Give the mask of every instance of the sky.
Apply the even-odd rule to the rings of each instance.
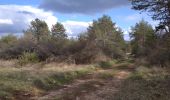
[[[37,18],[42,19],[40,20],[45,20],[49,27],[50,28],[57,22],[61,22],[65,27],[67,31],[68,36],[72,37],[76,37],[79,34],[86,31],[87,27],[92,23],[92,21],[101,17],[104,15],[107,15],[111,17],[113,22],[119,27],[123,30],[125,40],[129,40],[129,36],[128,33],[130,30],[131,26],[133,26],[142,19],[146,20],[147,21],[154,26],[158,23],[154,21],[153,21],[149,15],[148,13],[141,13],[138,11],[132,10],[131,7],[129,0],[0,0],[0,36],[3,36],[9,34],[14,34],[19,36],[22,35],[24,29],[25,31],[29,26],[31,21]]]

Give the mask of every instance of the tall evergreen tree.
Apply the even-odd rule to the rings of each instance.
[[[151,59],[154,60],[150,62],[161,64],[159,65],[163,66],[167,66],[170,61],[170,29],[170,0],[131,0],[132,4],[132,8],[136,10],[145,11],[149,12],[153,19],[156,20],[160,21],[159,25],[156,28],[157,33],[160,33],[158,34],[157,35],[157,40],[155,44],[153,46],[157,47],[155,48],[154,48],[151,54],[152,55]]]
[[[47,39],[48,38],[50,34],[49,35],[50,32],[48,26],[45,21],[39,20],[41,19],[36,18],[35,20],[31,21],[31,25],[30,25],[29,29],[27,29],[25,33],[31,33],[37,40],[38,41],[45,39]]]
[[[121,52],[123,47],[124,47],[125,41],[124,43],[123,32],[121,30],[116,27],[115,23],[113,23],[110,17],[105,15],[104,16],[100,18],[97,20],[93,21],[92,27],[91,25],[88,29],[88,36],[87,36],[89,40],[95,43],[96,43],[96,44],[99,48],[103,49],[103,51],[107,54],[112,57],[117,57],[117,55],[120,55],[115,53]]]
[[[123,36],[123,32],[119,29],[116,27],[115,23],[113,23],[110,17],[105,15],[103,17],[98,19],[97,21],[93,21],[93,25],[88,28],[89,38],[92,38],[92,40],[95,40],[103,42],[105,45],[105,42],[110,41],[112,41],[112,43],[116,44],[120,42],[120,41],[124,41]]]
[[[143,20],[140,21],[140,22],[135,25],[135,27],[132,27],[132,33],[131,31],[130,36],[132,40],[131,42],[132,46],[132,53],[136,55],[137,56],[146,55],[148,53],[148,49],[152,47],[154,43],[155,39],[155,36],[154,31],[151,25],[147,24],[149,23]]]
[[[52,37],[59,39],[63,39],[67,38],[66,30],[62,24],[58,22],[54,25],[53,26],[51,30],[52,34]]]
[[[131,0],[132,4],[132,8],[136,10],[147,11],[151,13],[152,14],[152,18],[155,20],[159,20],[160,22],[160,23],[159,27],[156,28],[161,29],[165,29],[168,34],[170,31],[170,0]]]

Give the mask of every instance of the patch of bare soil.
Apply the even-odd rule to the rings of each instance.
[[[125,79],[128,77],[131,72],[127,71],[123,71],[125,70],[121,71],[119,71],[116,75],[115,73],[115,77],[113,79],[109,80],[107,80],[108,82],[109,83],[104,85],[104,86],[93,92],[85,95],[78,100],[114,100],[114,94],[118,92],[120,87]]]
[[[104,78],[99,77],[100,72],[105,73],[113,72],[113,69],[109,69],[107,70],[100,70],[96,72],[92,73],[91,73],[80,79],[75,80],[72,84],[66,85],[61,89],[53,91],[50,91],[45,95],[41,97],[37,97],[33,99],[38,100],[114,100],[114,97],[111,96],[115,95],[113,94],[119,91],[119,88],[124,80],[128,77],[131,72],[131,70],[125,69],[121,69],[115,73],[113,78],[106,79]]]

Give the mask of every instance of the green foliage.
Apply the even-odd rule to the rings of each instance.
[[[23,52],[28,51],[33,52],[36,46],[36,43],[35,45],[34,41],[31,40],[26,38],[19,38],[17,41],[9,44],[6,44],[6,46],[4,45],[0,45],[1,46],[3,47],[0,49],[0,58],[3,59],[16,59],[20,57],[23,53]]]
[[[100,67],[106,69],[113,67],[114,62],[112,61],[101,61],[99,64]]]
[[[90,26],[88,27],[88,31],[85,33],[80,35],[79,37],[76,45],[75,48],[77,48],[76,56],[79,58],[74,59],[79,63],[91,63],[95,62],[96,58],[116,58],[116,59],[124,57],[124,51],[125,43],[123,37],[123,32],[119,29],[116,28],[115,23],[112,22],[111,18],[105,15],[104,16],[98,19],[99,20],[94,20],[92,26]],[[102,59],[105,60],[107,59]]]
[[[17,41],[17,37],[11,34],[10,34],[6,36],[2,36],[0,40],[0,43],[11,44]]]
[[[150,64],[155,65],[155,64],[159,66],[164,67],[169,65],[170,57],[169,59],[170,55],[169,50],[170,52],[169,43],[169,34],[164,33],[166,34],[160,35],[156,34],[152,28],[148,23],[143,20],[141,22],[137,23],[135,27],[132,28],[132,31],[130,35],[132,39],[131,44],[132,50],[132,54],[136,55],[134,56],[140,58],[145,60],[146,64]]]
[[[36,63],[40,60],[39,59],[36,53],[25,52],[20,56],[18,64],[19,62],[20,65],[24,65],[30,63]]]
[[[4,67],[0,67],[0,100],[18,100],[17,96],[18,97],[21,97],[25,100],[29,98],[29,99],[33,96],[38,96],[45,92],[48,92],[45,90],[51,90],[59,88],[65,84],[70,82],[91,72],[96,70],[94,66],[72,66],[70,65],[65,68],[55,65],[51,65],[47,67],[45,65],[39,64],[41,65],[36,64],[36,66],[32,67],[31,68],[26,66],[21,68],[13,67],[9,66]],[[28,96],[25,95],[28,94]]]
[[[0,39],[0,57],[3,58],[8,58],[8,57],[4,55],[8,55],[10,59],[10,54],[9,56],[7,52],[4,51],[6,51],[10,48],[14,46],[18,41],[17,37],[11,34],[8,35],[4,36],[3,35]]]
[[[93,25],[88,28],[87,37],[87,38],[91,44],[94,43],[95,43],[95,45],[99,48],[108,56],[112,58],[121,58],[119,57],[123,56],[123,49],[125,45],[125,43],[123,37],[123,33],[120,29],[115,26],[115,23],[112,22],[111,18],[105,15],[104,16],[100,18],[96,21],[97,20],[93,21]]]
[[[160,30],[164,29],[166,32],[170,32],[170,20],[169,22],[170,14],[170,1],[168,0],[130,0],[132,4],[132,8],[136,10],[144,11],[148,11],[152,16],[153,19],[155,20],[159,20],[160,22],[158,28],[157,26],[157,30],[162,29]]]
[[[156,64],[162,67],[169,66],[170,58],[170,50],[169,46],[170,44],[169,39],[170,35],[170,19],[169,21],[170,15],[170,1],[168,0],[131,0],[132,4],[132,8],[136,10],[145,11],[150,12],[153,19],[156,20],[160,21],[159,25],[157,26],[155,32],[156,30],[157,36],[156,35],[156,40],[154,43],[152,40],[152,36],[151,34],[147,34],[149,35],[146,44],[149,44],[147,48],[150,47],[151,49],[145,51],[148,51],[149,56],[148,58],[148,54],[146,58],[152,64]],[[140,49],[140,47],[136,45],[138,43],[134,42],[133,44],[135,49],[134,50],[133,48],[134,52],[138,52]],[[146,56],[145,54],[144,56]]]
[[[131,41],[132,50],[132,54],[135,54],[136,57],[145,56],[149,54],[152,50],[153,48],[153,44],[154,44],[156,40],[156,36],[153,29],[152,30],[152,26],[148,24],[149,23],[143,20],[140,21],[140,22],[135,25],[135,27],[132,27],[132,32],[130,34],[132,40]]]
[[[74,71],[64,72],[57,73],[50,76],[45,77],[36,79],[33,81],[33,84],[37,87],[41,89],[49,90],[58,88],[63,85],[69,83],[75,79],[87,74],[93,70],[95,69],[91,69],[91,68],[89,69],[82,69]]]
[[[130,79],[139,80],[145,78],[147,78],[147,75],[150,71],[150,69],[146,67],[139,67],[136,69],[136,73],[135,71],[132,75],[131,73]]]
[[[15,96],[16,92],[20,92],[20,95],[24,95],[24,93],[30,93],[32,95],[33,92],[35,92],[34,89],[34,87],[30,84],[27,82],[22,81],[15,79],[4,77],[1,76],[0,83],[1,84],[0,89],[0,99],[7,100],[13,100]]]
[[[114,97],[115,100],[169,100],[170,94],[170,90],[169,86],[170,82],[170,77],[168,72],[166,71],[169,69],[156,68],[152,68],[140,67],[126,80],[125,80],[120,89],[120,91],[115,94]]]
[[[40,61],[44,61],[53,58],[57,59],[59,61],[64,62],[71,59],[73,63],[79,64],[83,64],[92,63],[98,62],[97,58],[103,59],[116,58],[116,59],[124,57],[125,43],[123,37],[123,32],[115,26],[115,23],[113,23],[110,17],[104,15],[104,16],[95,21],[94,21],[92,26],[89,26],[88,31],[85,33],[80,35],[78,39],[67,39],[66,31],[63,25],[59,22],[54,25],[53,26],[50,33],[47,25],[45,21],[38,19],[38,18],[32,21],[31,22],[30,27],[24,32],[24,36],[18,39],[16,43],[12,45],[8,45],[8,47],[3,47],[5,46],[1,45],[3,49],[0,49],[0,58],[10,59],[17,58],[22,59],[21,63],[25,63],[30,62],[26,60],[29,60],[22,57],[24,52],[35,52]],[[3,41],[8,41],[4,39]],[[13,37],[12,40],[14,40]]]
[[[45,21],[40,20],[40,19],[37,18],[31,22],[30,28],[26,30],[26,33],[29,33],[33,35],[37,41],[39,41],[43,40],[43,41],[48,39],[50,34],[49,35],[50,32],[48,28],[48,26]]]
[[[153,48],[154,50],[155,51],[151,53],[148,59],[149,60],[151,64],[156,64],[160,66],[161,67],[169,67],[170,61],[170,34],[164,34],[163,36],[159,37],[158,38],[155,44],[155,48]]]
[[[118,43],[122,41],[123,41],[123,34],[120,29],[117,31],[117,26],[116,28],[115,23],[113,23],[110,17],[104,15],[104,16],[98,19],[98,20],[93,22],[93,26],[88,28],[89,32],[90,33],[96,35],[96,38],[97,40],[102,42],[109,41],[109,40],[113,42]],[[103,46],[105,45],[103,42]]]
[[[170,93],[169,88],[167,88],[169,83],[169,79],[167,79],[161,80],[163,79],[155,80],[142,80],[144,79],[133,80],[129,79],[131,80],[126,80],[121,89],[120,92],[117,93],[115,97],[115,100],[126,100],[124,99],[129,100],[169,100],[169,97]]]
[[[62,24],[58,22],[54,25],[53,26],[51,30],[52,34],[52,36],[53,38],[58,39],[63,39],[67,38],[66,30]]]

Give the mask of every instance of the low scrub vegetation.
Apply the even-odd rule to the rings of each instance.
[[[79,78],[97,69],[91,65],[87,66],[88,65],[82,65],[77,68],[75,65],[69,65],[71,66],[65,65],[62,66],[64,67],[60,67],[57,65],[54,66],[56,67],[46,67],[46,65],[40,66],[36,65],[36,67],[24,67],[20,68],[12,67],[0,67],[0,99],[7,100],[19,99],[30,98],[34,96],[39,95],[46,91],[59,88],[65,84],[66,84],[74,80],[75,79]]]
[[[112,68],[114,63],[113,61],[101,61],[99,64],[100,67],[106,69]]]
[[[169,100],[170,96],[170,90],[169,86],[170,82],[170,76],[169,72],[170,70],[165,68],[155,68],[157,67],[152,68],[140,67],[126,80],[125,81],[122,85],[121,89],[117,94],[116,92],[115,98],[116,96],[115,100]]]
[[[125,42],[123,36],[123,32],[118,28],[116,26],[109,16],[104,15],[104,16],[93,22],[93,25],[88,27],[88,31],[84,33],[83,33],[76,38],[69,39],[67,36],[66,31],[63,25],[59,22],[54,25],[53,26],[51,30],[49,30],[47,25],[45,21],[38,19],[33,20],[30,24],[30,28],[24,31],[24,35],[23,36],[19,38],[13,35],[9,35],[5,36],[0,39],[0,59],[19,59],[19,63],[21,64],[32,63],[39,61],[47,61],[51,60],[52,61],[69,63],[82,64],[86,64],[99,62],[104,60],[105,61],[109,59],[117,59],[124,58],[125,52],[124,54],[125,48]]]
[[[25,52],[20,56],[18,61],[19,65],[23,65],[31,63],[35,63],[39,62],[38,55],[37,57],[36,53],[33,53]]]

